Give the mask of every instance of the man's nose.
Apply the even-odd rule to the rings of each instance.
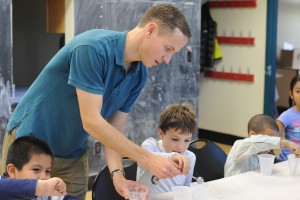
[[[164,63],[169,64],[170,61],[172,57],[172,54],[168,54],[168,55],[162,57],[162,59]]]

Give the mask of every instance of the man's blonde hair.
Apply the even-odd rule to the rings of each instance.
[[[141,28],[145,27],[148,23],[153,22],[154,22],[158,25],[159,29],[159,30],[158,34],[162,35],[170,33],[172,33],[176,27],[188,38],[191,38],[191,34],[188,23],[187,22],[185,17],[177,8],[170,4],[159,4],[159,5],[152,7],[146,11],[146,12],[143,17],[138,24],[138,27]]]

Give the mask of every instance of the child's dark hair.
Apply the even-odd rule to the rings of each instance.
[[[18,170],[22,170],[23,166],[30,161],[31,158],[33,154],[45,154],[51,156],[53,162],[54,156],[52,150],[48,144],[44,141],[37,138],[33,136],[22,136],[24,137],[20,137],[15,140],[14,141],[9,148],[7,156],[6,165],[10,164],[14,164],[15,166]]]
[[[192,135],[195,131],[196,125],[196,119],[195,112],[192,106],[188,104],[180,104],[176,103],[169,106],[164,110],[160,113],[160,120],[159,125],[158,127],[164,132],[171,128],[175,128],[176,130],[180,129],[184,132],[191,133]]]
[[[267,128],[275,131],[279,132],[279,128],[275,120],[271,117],[267,115],[261,114],[257,114],[250,119],[248,123],[248,133],[251,131],[253,131],[257,133],[261,133],[265,131]]]
[[[300,81],[300,75],[297,75],[291,80],[290,85],[290,91],[293,95],[293,89],[297,82]],[[289,107],[292,107],[293,105],[293,100],[289,95],[288,104],[289,102]]]

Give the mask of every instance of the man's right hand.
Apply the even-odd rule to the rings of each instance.
[[[157,177],[161,179],[167,178],[171,178],[180,174],[181,174],[180,166],[175,162],[171,159],[151,154],[151,156],[150,158],[144,167],[150,171]]]

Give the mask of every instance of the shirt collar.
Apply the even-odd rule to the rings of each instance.
[[[124,61],[125,48],[126,42],[126,38],[128,31],[123,31],[125,32],[120,32],[120,36],[117,41],[115,54],[115,58],[116,64],[123,68],[125,70],[127,70]],[[142,63],[140,62],[134,62],[134,65],[130,71],[132,71],[134,73],[139,71],[142,66]]]

